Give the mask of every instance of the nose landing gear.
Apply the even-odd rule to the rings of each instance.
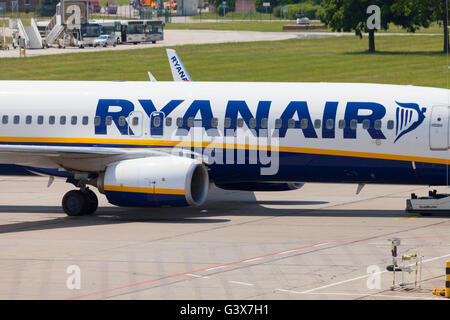
[[[71,190],[65,194],[62,200],[62,206],[65,213],[70,216],[74,216],[89,215],[94,213],[98,207],[98,199],[95,193],[87,188],[79,190]]]

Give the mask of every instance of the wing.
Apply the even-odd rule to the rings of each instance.
[[[109,164],[120,160],[137,158],[165,156],[191,157],[200,158],[202,155],[195,154],[188,150],[177,148],[114,148],[80,147],[48,146],[25,145],[0,145],[0,163],[5,164],[14,164],[33,167],[52,168],[60,167],[70,171],[83,172],[97,172],[104,171]]]

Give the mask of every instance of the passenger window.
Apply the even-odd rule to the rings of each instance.
[[[13,121],[14,124],[19,124],[20,120],[20,116],[19,115],[15,115]]]
[[[26,118],[25,122],[27,123],[25,124],[31,124],[32,122],[32,116],[31,115],[27,115]]]
[[[224,128],[230,128],[231,124],[231,118],[227,117],[224,119]]]
[[[308,128],[309,124],[309,123],[308,119],[302,119],[302,121],[300,121],[300,128],[304,129]]]
[[[55,123],[55,116],[49,116],[49,123],[50,125],[54,125]]]
[[[356,130],[357,126],[357,121],[356,119],[352,119],[350,122],[350,127],[352,130]]]
[[[182,127],[183,125],[183,118],[179,117],[179,119],[178,117],[176,123],[178,127]]]
[[[8,122],[8,116],[6,115],[5,114],[2,118],[2,122],[3,124],[7,124]]]
[[[94,120],[94,124],[95,126],[99,126],[101,121],[101,120],[100,116],[95,116]]]
[[[263,129],[267,129],[268,127],[268,119],[266,118],[262,118],[261,121],[261,128]]]
[[[364,119],[363,122],[363,129],[369,129],[370,125],[370,120],[368,119]]]
[[[139,117],[133,117],[132,121],[132,125],[134,126],[137,126],[139,123]]]
[[[218,118],[212,118],[211,125],[212,127],[217,128],[218,126]]]
[[[375,123],[374,128],[378,130],[380,130],[382,126],[382,121],[378,119],[378,120],[375,121]]]
[[[77,123],[77,116],[72,116],[71,119],[71,123],[72,125],[76,125]]]
[[[318,129],[321,127],[321,121],[320,119],[316,119],[314,122],[314,126],[317,130]]]
[[[194,127],[194,118],[192,117],[188,117],[187,124],[188,127]]]
[[[66,116],[61,116],[60,119],[60,123],[61,125],[65,125],[66,123]]]
[[[165,125],[168,127],[170,127],[172,124],[172,119],[171,117],[167,117],[165,121]]]
[[[156,127],[160,127],[161,123],[161,118],[158,116],[157,116],[153,118],[153,126]]]
[[[250,118],[249,123],[249,128],[252,129],[256,128],[256,119],[254,118]]]
[[[275,122],[275,129],[280,129],[282,126],[282,120],[280,119],[276,119]]]
[[[243,128],[244,120],[242,118],[238,118],[237,121],[237,127],[241,128],[242,126]]]
[[[89,117],[87,116],[83,116],[82,120],[82,124],[84,125],[88,125],[89,119]]]
[[[41,114],[40,116],[38,116],[37,120],[37,124],[42,125],[44,122],[44,118]]]
[[[305,129],[308,128],[308,119],[305,118],[301,120],[301,129]]]
[[[126,120],[124,116],[120,116],[118,120],[118,123],[120,127],[121,127],[125,126]]]
[[[291,118],[292,119],[288,119],[288,128],[294,128],[295,126],[295,120]]]
[[[345,120],[341,119],[340,121],[339,119],[338,127],[339,125],[339,129],[344,129],[346,124]]]
[[[112,123],[112,116],[107,116],[105,120],[107,126],[110,126]]]
[[[394,122],[393,120],[389,120],[387,123],[387,129],[392,130],[394,127]]]
[[[334,120],[332,119],[327,119],[326,124],[326,128],[329,129],[333,129],[334,127]]]

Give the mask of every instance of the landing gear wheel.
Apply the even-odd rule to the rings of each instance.
[[[86,196],[79,190],[74,190],[67,192],[64,196],[62,200],[62,206],[65,213],[70,216],[80,216],[84,214],[87,210],[88,204],[88,200]]]
[[[90,215],[94,213],[97,210],[98,206],[98,199],[95,193],[91,190],[90,189],[86,189],[86,190],[84,193],[84,195],[87,201],[87,206],[86,210],[84,214]]]

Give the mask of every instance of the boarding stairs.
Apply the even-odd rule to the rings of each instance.
[[[36,20],[33,17],[31,20],[31,24],[30,26],[26,26],[24,27],[28,37],[29,41],[29,48],[32,49],[39,49],[43,47],[43,43],[42,38],[38,29]]]
[[[21,19],[16,19],[12,24],[18,31],[20,37],[25,40],[25,47],[28,49],[39,49],[43,47],[42,38],[38,29],[36,20],[32,17],[30,26],[24,26],[24,25]]]
[[[49,23],[46,28],[46,32],[45,41],[47,46],[50,45],[56,44],[59,39],[63,37],[65,29],[65,25],[62,25],[61,17],[58,13],[53,16],[53,17]]]

